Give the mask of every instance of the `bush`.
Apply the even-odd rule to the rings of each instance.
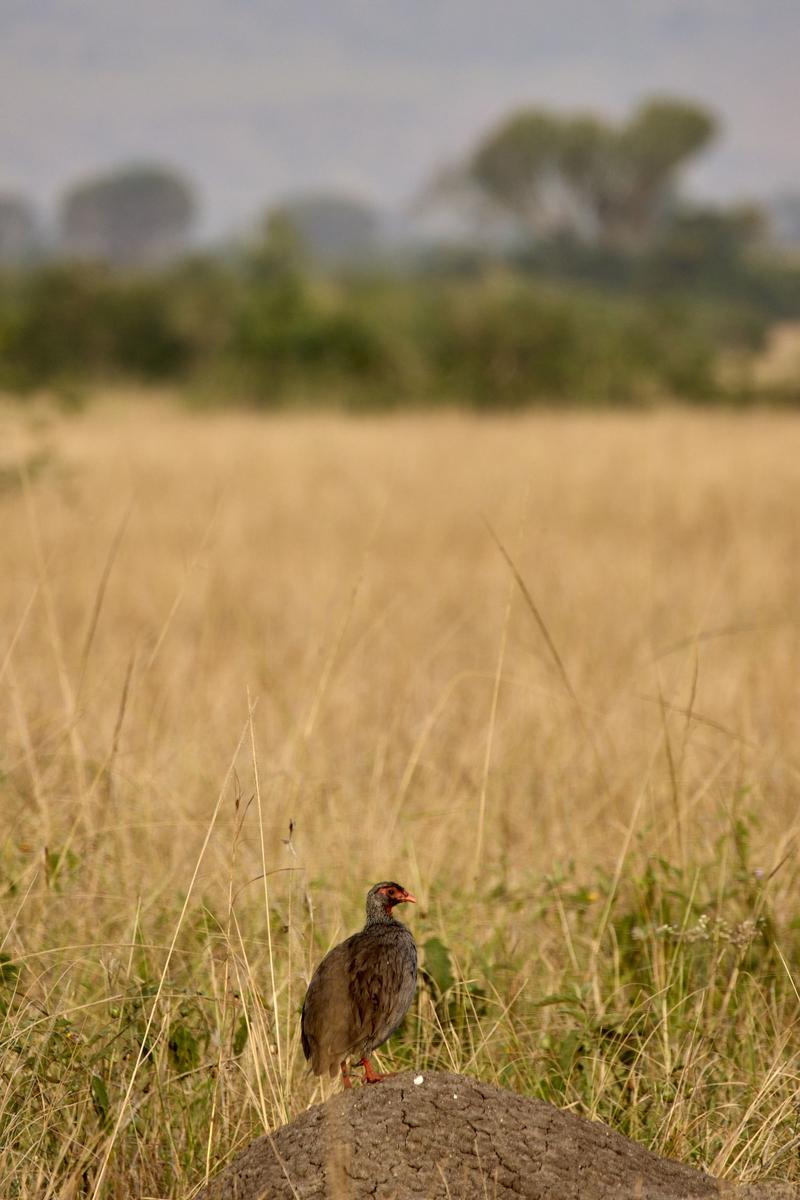
[[[274,394],[290,384],[327,382],[344,378],[355,385],[380,382],[390,371],[389,355],[378,330],[352,308],[345,298],[321,296],[299,279],[291,278],[258,284],[247,291],[234,318],[231,350],[250,370],[261,391]]]
[[[7,287],[0,315],[0,381],[23,389],[53,383],[86,379],[115,373],[152,380],[174,378],[187,368],[190,346],[174,322],[168,290],[155,277],[123,281],[102,268],[82,266],[60,266],[43,268]]]
[[[194,384],[202,381],[208,400],[224,393],[274,405],[300,393],[307,399],[336,397],[351,406],[380,408],[398,404],[465,403],[480,410],[537,403],[642,404],[664,396],[703,400],[725,394],[716,365],[729,346],[750,353],[763,336],[767,319],[758,308],[736,300],[724,303],[672,292],[638,295],[567,281],[545,283],[528,273],[486,265],[468,273],[313,278],[299,261],[273,248],[269,255],[253,252],[237,263],[202,256],[151,274],[125,275],[87,264],[50,265],[0,281],[0,386],[17,389],[80,384],[117,377]]]
[[[683,313],[636,306],[628,302],[571,290],[556,291],[513,280],[494,286],[479,285],[451,291],[430,305],[428,325],[422,334],[435,378],[454,395],[468,396],[477,408],[518,405],[540,400],[555,402],[622,403],[641,402],[663,393],[699,396],[712,391],[713,342],[695,336]]]

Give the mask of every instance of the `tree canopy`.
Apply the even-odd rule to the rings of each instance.
[[[313,259],[329,264],[348,263],[369,257],[375,250],[378,225],[378,216],[373,208],[361,201],[332,192],[320,192],[292,196],[270,211],[269,217],[287,222],[293,229],[305,252]]]
[[[76,185],[64,197],[61,209],[61,228],[64,247],[68,254],[79,257],[104,259],[119,265],[135,265],[161,261],[176,253],[186,242],[195,214],[195,202],[191,186],[176,172],[168,168],[145,164],[130,166]]]
[[[560,115],[537,107],[516,112],[487,134],[470,156],[460,176],[466,184],[477,184],[490,200],[513,216],[525,231],[537,235],[568,230],[588,238],[620,243],[640,240],[652,232],[671,197],[680,168],[710,143],[716,132],[716,119],[699,104],[661,96],[642,103],[622,125],[614,125],[592,114]]]
[[[37,246],[37,222],[33,208],[24,197],[13,194],[0,194],[0,265],[22,262],[31,257]]]

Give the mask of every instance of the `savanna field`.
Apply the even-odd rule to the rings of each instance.
[[[0,1196],[55,1200],[187,1197],[254,1135],[286,1121],[323,1096],[299,1049],[299,1010],[309,975],[327,947],[362,924],[364,892],[375,880],[396,879],[419,897],[408,919],[422,951],[418,996],[402,1031],[378,1055],[384,1067],[458,1070],[604,1121],[655,1150],[731,1178],[800,1178],[800,907],[797,900],[800,817],[800,418],[792,414],[663,412],[496,416],[188,413],[166,401],[130,394],[71,415],[9,405],[0,412],[0,759],[2,942],[0,965]]]

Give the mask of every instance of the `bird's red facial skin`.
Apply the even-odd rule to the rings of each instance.
[[[410,892],[394,888],[385,888],[380,890],[381,894],[385,895],[387,899],[385,906],[385,910],[390,916],[392,907],[396,904],[403,903],[416,903],[416,899]]]

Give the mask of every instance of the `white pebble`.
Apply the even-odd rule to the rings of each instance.
[[[416,1086],[421,1085],[424,1081],[424,1077],[421,1075],[416,1075],[413,1081]]]

